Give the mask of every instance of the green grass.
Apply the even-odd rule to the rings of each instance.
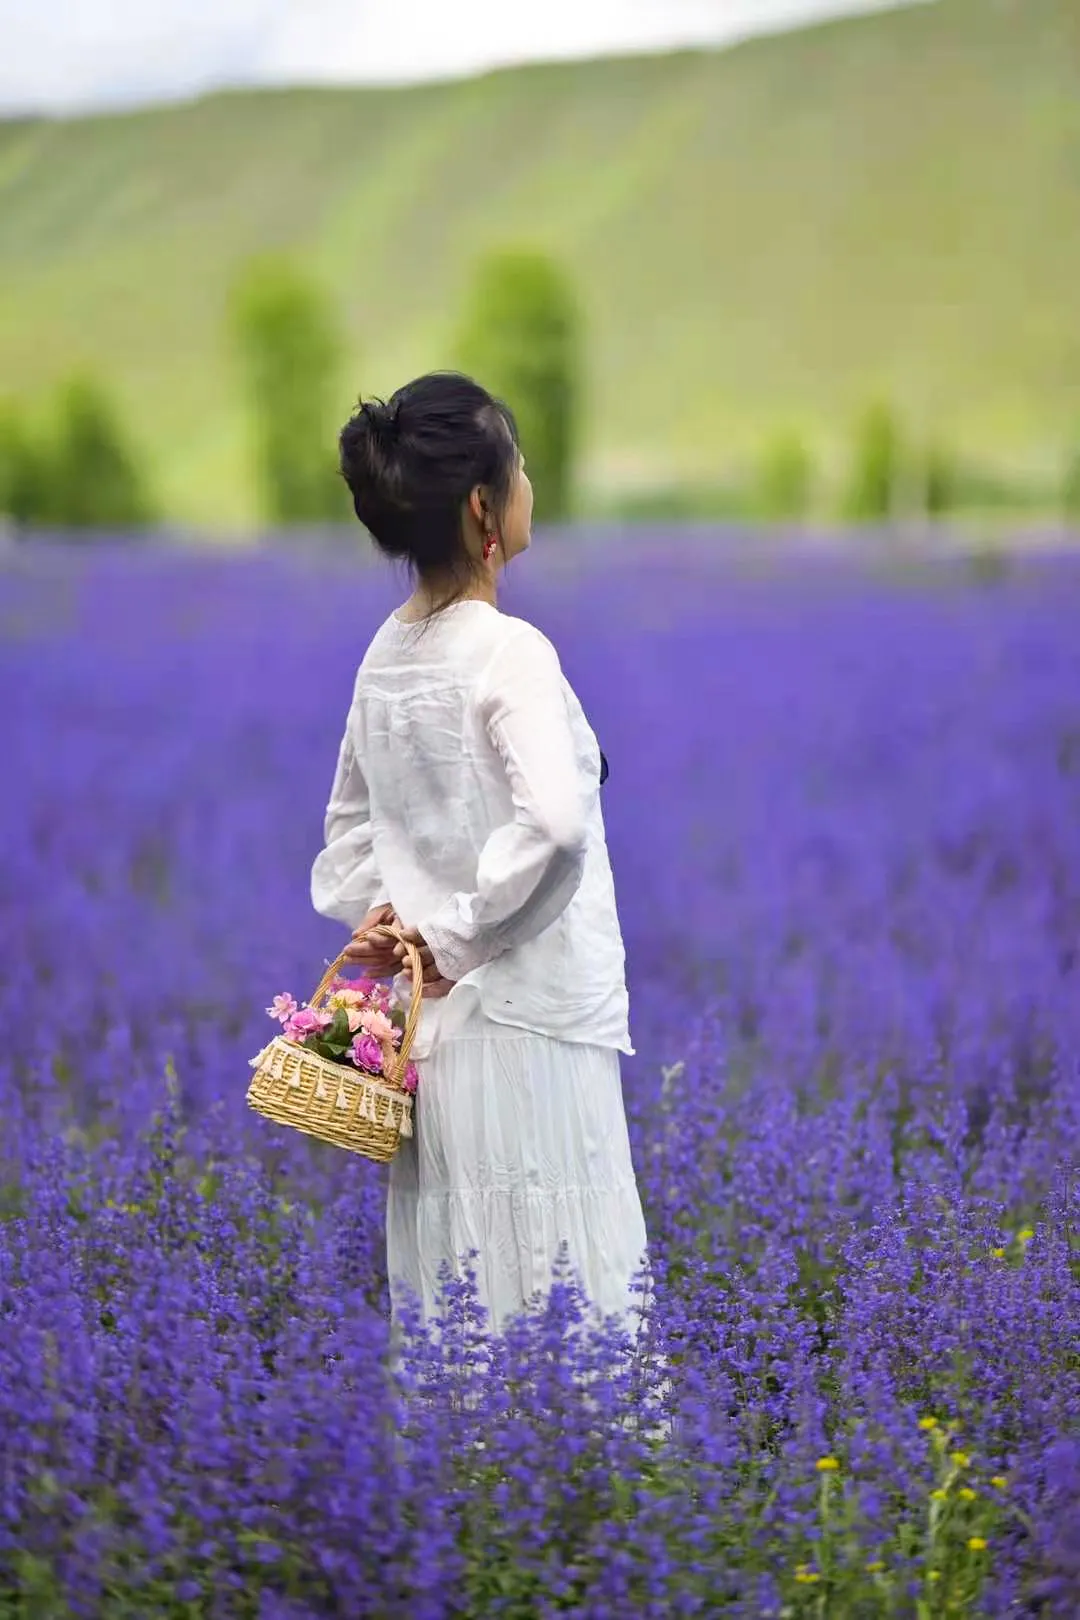
[[[386,390],[421,368],[452,363],[456,318],[474,258],[496,243],[537,243],[560,255],[580,285],[589,331],[588,493],[599,499],[616,486],[723,485],[777,426],[800,425],[827,460],[839,454],[852,416],[869,395],[887,396],[922,430],[972,455],[1038,474],[1057,461],[1080,420],[1080,14],[1074,0],[941,0],[709,52],[529,68],[432,88],[223,93],[189,104],[96,119],[0,123],[0,389],[40,399],[72,367],[92,364],[111,380],[153,462],[166,508],[178,517],[226,527],[251,519],[253,498],[223,312],[230,283],[248,255],[273,246],[298,250],[338,296],[351,347],[342,414],[357,390]]]

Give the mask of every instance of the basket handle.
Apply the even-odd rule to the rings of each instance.
[[[402,1088],[405,1070],[416,1034],[423,998],[423,966],[418,948],[413,942],[405,938],[402,932],[391,924],[380,924],[370,930],[368,937],[381,935],[403,945],[405,949],[405,960],[412,969],[412,994],[399,1049],[394,1049],[389,1042],[384,1043],[384,1073],[389,1062],[394,1062],[394,1075],[386,1074],[393,1084]],[[309,1002],[309,1006],[317,1008],[324,999],[334,978],[349,959],[344,950],[328,966]]]

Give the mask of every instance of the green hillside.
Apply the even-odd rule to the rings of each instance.
[[[339,295],[354,348],[353,389],[388,389],[416,370],[452,361],[451,333],[473,259],[490,245],[535,242],[560,254],[580,283],[589,329],[590,425],[586,470],[589,487],[720,477],[777,424],[803,423],[825,451],[841,442],[852,411],[872,393],[886,393],[929,430],[1018,467],[1048,465],[1080,418],[1080,9],[1075,0],[941,0],[710,52],[522,69],[449,85],[408,89],[239,93],[123,116],[0,124],[0,391],[39,396],[73,366],[91,364],[111,378],[149,450],[170,509],[181,517],[228,525],[251,516],[244,436],[222,317],[227,288],[244,258],[269,246],[299,249]]]

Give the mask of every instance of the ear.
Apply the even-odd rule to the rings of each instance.
[[[470,492],[468,499],[468,510],[478,528],[484,529],[487,513],[487,503],[483,486],[476,485]]]

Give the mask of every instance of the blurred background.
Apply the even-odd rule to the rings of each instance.
[[[334,434],[360,392],[385,394],[422,369],[461,365],[508,398],[519,416],[543,520],[720,519],[811,526],[957,519],[1057,535],[1080,511],[1080,16],[1075,0],[923,0],[889,7],[811,0],[600,0],[508,6],[400,0],[393,6],[303,0],[84,0],[58,9],[0,0],[0,510],[9,539],[42,530],[164,531],[232,544],[290,525],[338,525],[350,517],[334,469]]]

